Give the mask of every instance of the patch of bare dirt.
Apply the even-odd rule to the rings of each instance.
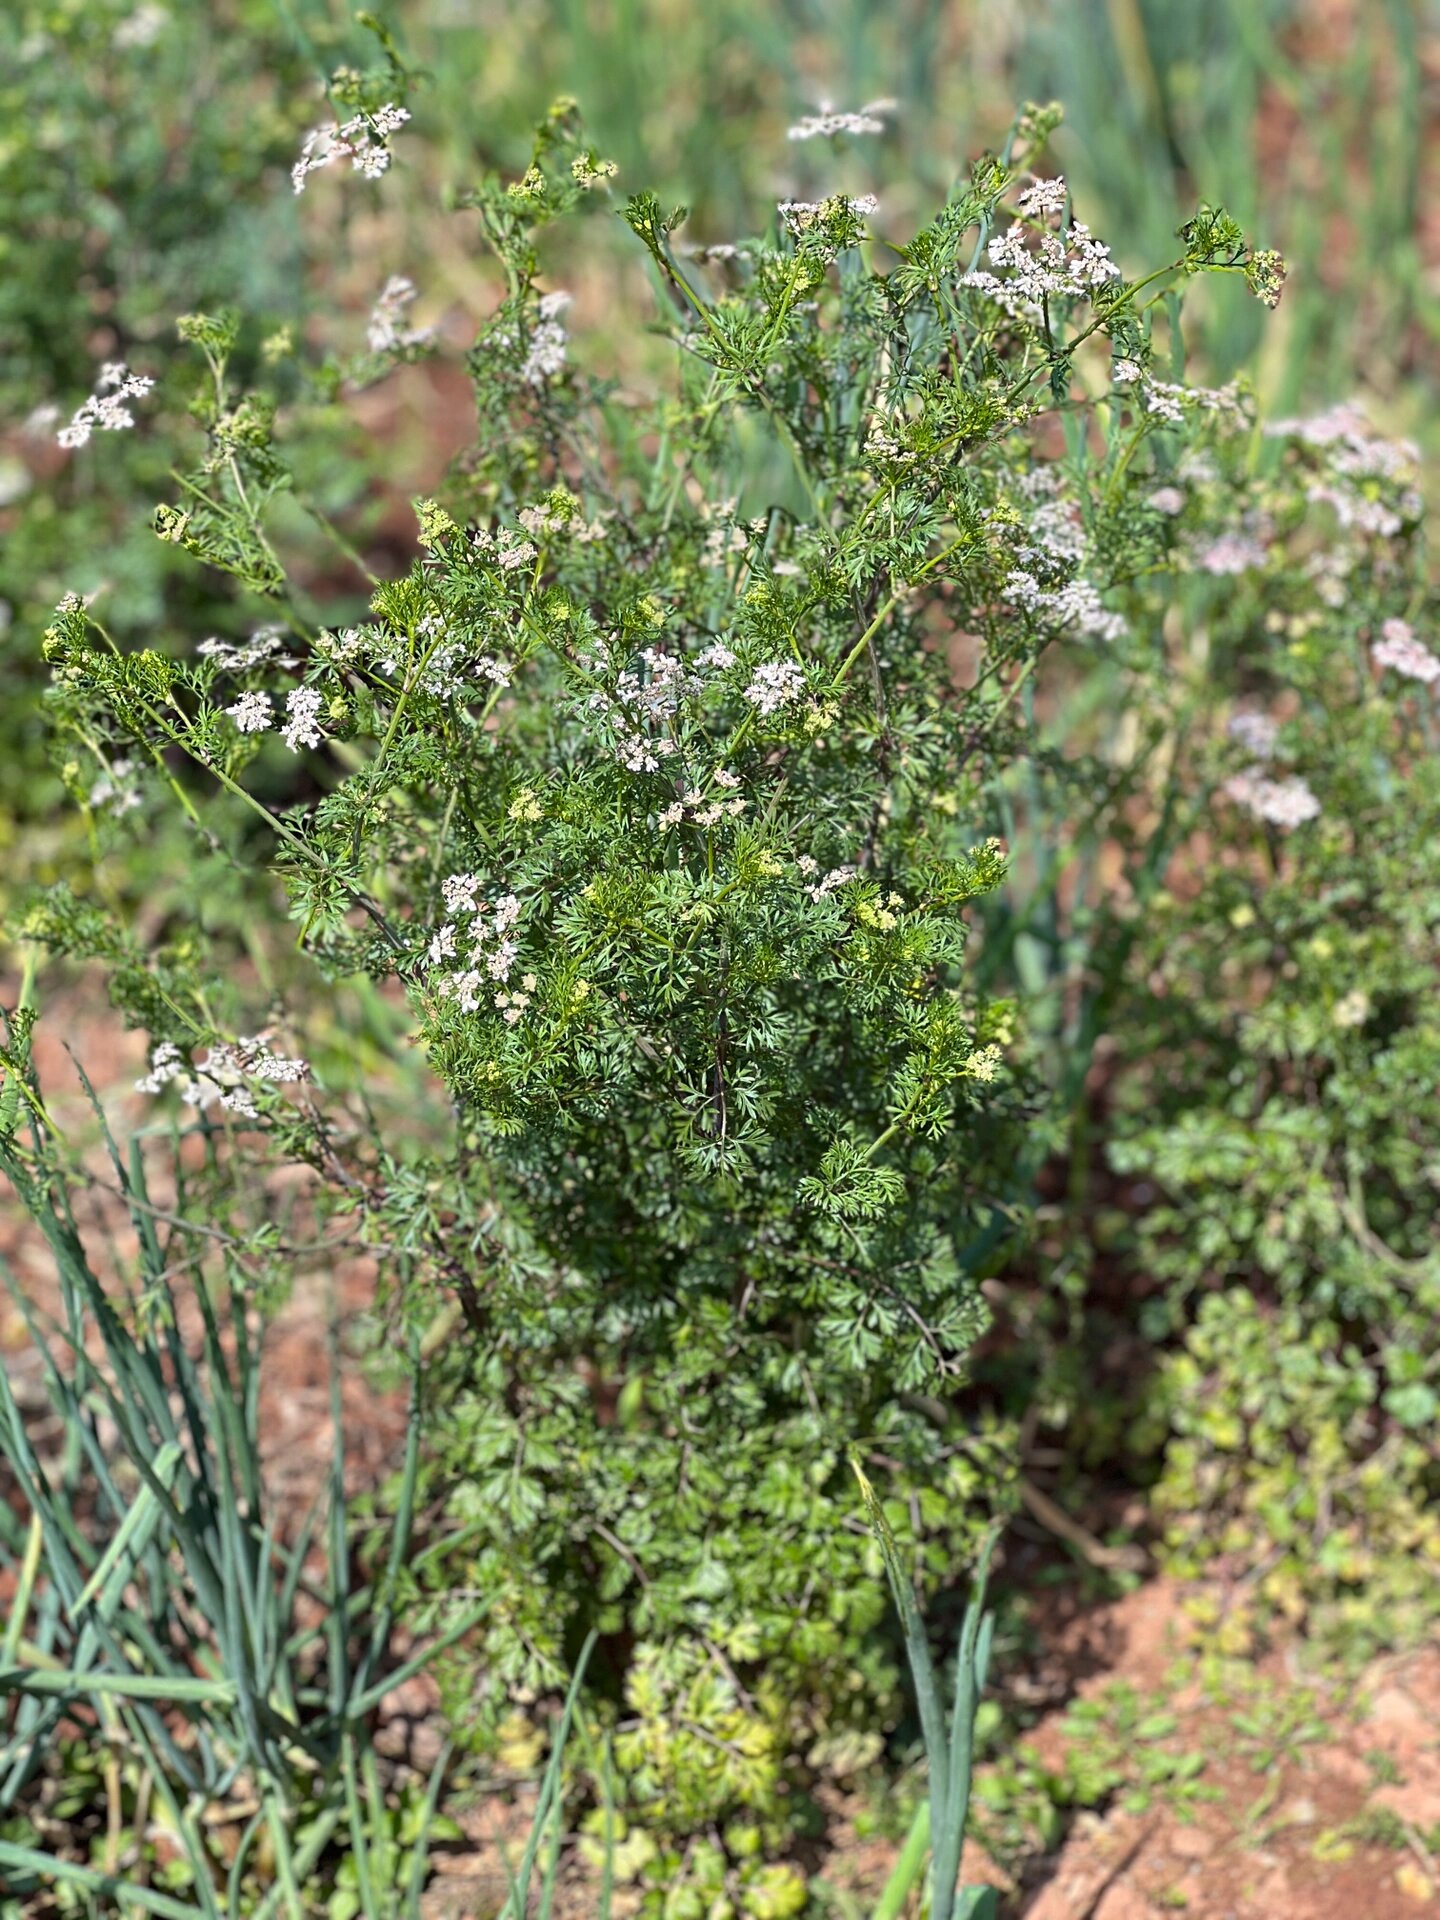
[[[1029,1920],[1270,1920],[1410,1920],[1440,1914],[1440,1872],[1432,1849],[1440,1832],[1440,1644],[1375,1663],[1354,1683],[1305,1672],[1299,1642],[1231,1670],[1245,1680],[1238,1697],[1227,1697],[1222,1677],[1203,1681],[1204,1662],[1187,1609],[1197,1590],[1157,1580],[1079,1623],[1067,1649],[1087,1667],[1075,1696],[1097,1701],[1120,1681],[1163,1704],[1175,1725],[1162,1739],[1168,1751],[1204,1754],[1203,1798],[1156,1793],[1143,1812],[1121,1806],[1079,1818],[1022,1913]],[[1045,1757],[1056,1758],[1069,1736],[1056,1713],[1041,1723],[1029,1742]],[[1107,1649],[1103,1664],[1092,1662],[1096,1642]]]

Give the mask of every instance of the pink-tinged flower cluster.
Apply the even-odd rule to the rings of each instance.
[[[1064,175],[1051,178],[1037,178],[1020,194],[1017,204],[1019,213],[1028,218],[1043,221],[1063,215],[1069,193]]]
[[[1253,570],[1263,569],[1267,560],[1266,548],[1252,536],[1228,532],[1219,536],[1196,555],[1196,565],[1203,571],[1218,577],[1231,577]]]
[[[1251,769],[1228,779],[1223,789],[1229,798],[1262,821],[1287,831],[1319,816],[1322,810],[1318,799],[1303,778],[1295,776],[1274,780],[1260,773],[1259,769]]]
[[[1425,684],[1432,684],[1440,678],[1440,659],[1416,637],[1410,625],[1402,619],[1392,618],[1384,622],[1381,629],[1381,638],[1371,646],[1372,659],[1378,667],[1391,669],[1406,678]]]

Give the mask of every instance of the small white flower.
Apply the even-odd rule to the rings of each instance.
[[[157,1094],[168,1084],[184,1072],[184,1063],[179,1047],[166,1041],[152,1048],[149,1073],[135,1082],[136,1090],[144,1093]]]
[[[74,414],[68,425],[60,429],[56,436],[59,445],[70,450],[86,444],[93,430],[116,431],[134,427],[134,416],[122,403],[125,399],[145,397],[155,384],[151,377],[133,374],[123,362],[113,362],[102,365],[94,391]]]
[[[264,663],[289,668],[299,664],[295,658],[280,652],[285,637],[283,628],[272,625],[255,629],[248,642],[237,645],[213,636],[198,644],[196,651],[200,656],[214,660],[220,671],[227,673],[242,673]]]
[[[884,121],[880,116],[895,112],[897,103],[889,98],[872,101],[854,111],[838,111],[827,101],[822,101],[815,114],[805,116],[787,130],[787,138],[795,143],[818,137],[832,138],[839,135],[868,135],[884,133]]]
[[[93,783],[88,794],[89,806],[97,808],[102,807],[120,818],[142,805],[142,796],[138,787],[128,777],[138,771],[137,763],[127,758],[118,758],[110,766],[107,772]]]
[[[475,911],[480,877],[472,873],[457,873],[449,876],[442,882],[442,895],[447,912],[453,915]]]
[[[288,718],[282,730],[282,737],[292,752],[298,752],[302,747],[317,748],[322,744],[324,736],[318,723],[318,717],[322,703],[322,695],[319,689],[308,687],[298,687],[291,690],[287,697]]]
[[[791,200],[779,203],[778,210],[791,236],[798,237],[819,222],[824,210],[824,203]],[[851,213],[862,218],[867,217],[878,210],[878,198],[872,194],[847,199],[845,203]]]
[[[1372,1004],[1368,994],[1363,988],[1355,988],[1347,992],[1336,1004],[1332,1013],[1333,1024],[1340,1029],[1353,1029],[1364,1025],[1372,1010]]]
[[[270,695],[263,691],[255,690],[242,693],[233,705],[224,709],[241,733],[253,733],[267,730],[273,725],[273,719]]]
[[[367,329],[367,341],[370,351],[377,353],[392,353],[429,344],[435,337],[435,328],[413,329],[404,324],[408,310],[418,296],[414,282],[404,276],[390,276],[372,310]]]
[[[804,689],[805,679],[803,669],[794,661],[781,660],[760,663],[753,670],[751,679],[744,691],[745,698],[765,716],[795,700]]]
[[[167,10],[153,0],[142,0],[132,13],[116,25],[111,36],[111,46],[118,51],[148,48],[159,39],[169,22],[170,16]]]
[[[408,111],[394,103],[386,103],[370,114],[358,114],[344,124],[332,124],[315,128],[305,137],[297,160],[291,171],[292,186],[296,195],[304,191],[309,175],[344,157],[350,158],[353,168],[373,179],[384,173],[391,163],[391,154],[384,138],[411,119]]]
[[[527,385],[539,388],[563,372],[566,358],[567,332],[560,318],[571,303],[571,294],[562,290],[543,295],[538,303],[539,323],[531,332],[526,356],[520,368],[520,377]]]
[[[1063,213],[1068,193],[1064,176],[1057,176],[1053,178],[1037,179],[1020,194],[1017,205],[1021,214],[1036,219],[1043,219]]]
[[[811,899],[817,903],[839,887],[848,883],[857,877],[859,869],[850,865],[843,865],[832,869],[817,883],[807,886],[805,890]]]
[[[1253,760],[1260,761],[1270,760],[1274,753],[1279,731],[1278,723],[1268,715],[1251,711],[1241,711],[1232,715],[1227,724],[1228,736],[1240,743]]]

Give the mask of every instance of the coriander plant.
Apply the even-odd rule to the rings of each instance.
[[[227,944],[192,927],[148,947],[93,902],[56,892],[32,909],[31,936],[110,963],[121,1006],[152,1035],[155,1095],[194,1102],[311,1160],[405,1259],[407,1311],[428,1327],[426,1500],[458,1533],[410,1570],[417,1597],[442,1619],[476,1589],[494,1603],[450,1689],[454,1718],[484,1734],[556,1681],[589,1629],[601,1635],[588,1674],[612,1718],[620,1792],[658,1842],[635,1857],[658,1891],[682,1866],[682,1838],[728,1820],[726,1848],[747,1858],[802,1816],[804,1777],[873,1759],[895,1700],[899,1648],[875,1635],[884,1589],[848,1480],[851,1446],[916,1543],[915,1577],[933,1591],[979,1540],[1012,1466],[1004,1429],[958,1407],[953,1389],[987,1314],[980,1284],[1023,1231],[1031,1168],[1024,1139],[1047,1099],[1020,1010],[999,979],[983,987],[967,952],[976,918],[1007,884],[999,794],[1035,751],[1038,668],[1080,681],[1103,660],[1136,674],[1155,664],[1170,569],[1185,557],[1167,499],[1182,462],[1250,430],[1247,394],[1185,384],[1179,296],[1196,273],[1232,274],[1273,305],[1284,268],[1213,207],[1186,223],[1170,261],[1131,277],[1041,165],[1056,109],[1028,108],[917,234],[896,239],[871,195],[783,201],[756,238],[686,250],[683,213],[640,193],[618,207],[648,261],[676,368],[657,393],[637,396],[587,370],[543,261],[551,223],[612,205],[615,172],[562,101],[540,129],[528,171],[457,195],[457,213],[496,263],[496,300],[468,352],[477,434],[434,499],[420,500],[410,568],[320,612],[294,585],[271,515],[295,481],[275,393],[236,379],[243,315],[183,316],[196,451],[154,516],[156,534],[236,583],[231,631],[176,650],[123,650],[74,595],[45,636],[67,781],[102,833],[122,840],[161,807],[189,821],[199,858],[273,873],[319,983],[361,974],[404,991],[416,1039],[453,1100],[453,1136],[419,1156],[338,1139],[316,1102],[286,1099],[287,1059],[218,1020]],[[296,165],[296,190],[369,193],[411,133],[386,75],[347,82],[346,119],[311,136]],[[366,356],[297,370],[319,403],[439,346],[408,322],[411,289],[384,267]]]

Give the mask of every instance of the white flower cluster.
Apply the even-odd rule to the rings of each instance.
[[[238,646],[213,636],[198,644],[197,651],[201,656],[213,659],[220,670],[227,673],[246,672],[263,663],[289,669],[299,665],[298,658],[280,652],[284,642],[284,629],[272,624],[255,629],[248,642]]]
[[[802,855],[797,860],[797,867],[808,883],[804,889],[813,902],[819,902],[841,886],[849,883],[858,877],[859,868],[853,865],[844,865],[833,868],[817,881],[813,877],[819,870],[817,862],[810,855]]]
[[[694,826],[711,829],[727,816],[737,817],[747,809],[747,800],[732,791],[740,785],[740,777],[728,769],[720,767],[713,776],[714,785],[722,791],[718,794],[708,795],[700,788],[689,790],[659,814],[658,821],[662,829],[674,828],[687,817]]]
[[[816,137],[831,138],[842,135],[868,135],[884,133],[884,122],[881,116],[895,112],[898,102],[885,98],[872,101],[853,111],[836,110],[830,102],[822,100],[815,114],[804,116],[787,130],[787,137],[791,142],[805,141]]]
[[[372,310],[367,329],[367,344],[372,353],[392,353],[429,344],[435,337],[435,328],[414,329],[406,325],[408,310],[418,296],[418,289],[407,276],[392,275],[388,279]]]
[[[1336,1003],[1332,1011],[1332,1021],[1335,1026],[1342,1029],[1354,1029],[1364,1025],[1372,1012],[1372,1003],[1369,994],[1362,988],[1354,988],[1345,993]]]
[[[568,335],[560,317],[571,304],[571,295],[564,291],[556,291],[542,296],[538,304],[539,322],[531,333],[525,359],[520,367],[520,377],[528,385],[538,388],[564,371]]]
[[[778,660],[756,664],[743,695],[762,715],[769,715],[798,698],[804,690],[805,678],[802,667],[794,661]]]
[[[412,684],[435,698],[444,700],[462,697],[470,693],[477,677],[503,689],[509,686],[513,671],[509,663],[491,654],[476,652],[473,644],[462,638],[448,638],[449,628],[444,614],[434,609],[416,623],[415,634],[423,649],[421,663]],[[383,664],[388,672],[394,672],[399,643],[388,635],[382,637]]]
[[[259,1118],[252,1083],[277,1084],[301,1081],[309,1075],[306,1061],[276,1053],[270,1046],[270,1033],[265,1033],[211,1046],[204,1061],[196,1063],[193,1075],[187,1071],[180,1049],[172,1043],[161,1043],[152,1050],[149,1073],[135,1083],[137,1091],[155,1095],[173,1083],[185,1103],[203,1109],[217,1102],[226,1110],[248,1118]]]
[[[325,737],[318,720],[324,698],[319,688],[300,686],[291,689],[286,698],[286,718],[280,729],[282,738],[291,752],[320,747]],[[241,733],[260,733],[270,730],[275,724],[271,695],[259,689],[242,692],[225,712]]]
[[[171,21],[169,11],[154,0],[142,0],[132,12],[115,26],[111,36],[111,47],[118,51],[140,50],[154,45]]]
[[[290,175],[296,195],[304,191],[309,175],[343,158],[349,158],[353,167],[369,179],[376,179],[388,170],[392,160],[387,137],[412,118],[407,110],[394,103],[386,103],[371,113],[359,113],[346,122],[317,127],[306,136]]]
[[[780,203],[778,209],[787,229],[793,237],[797,237],[816,225],[823,215],[826,203],[790,200]],[[878,210],[878,198],[870,194],[846,199],[845,203],[851,213],[860,218],[868,217]]]
[[[232,705],[225,710],[241,734],[268,731],[273,724],[271,696],[260,689],[243,692]]]
[[[138,763],[127,757],[121,757],[111,762],[106,772],[94,781],[89,790],[87,803],[94,808],[103,808],[117,816],[123,816],[142,805],[142,794],[130,777],[139,771]]]
[[[984,293],[1013,318],[1041,322],[1047,301],[1085,299],[1122,276],[1106,245],[1097,241],[1084,223],[1074,222],[1063,232],[1044,232],[1035,251],[1029,245],[1031,230],[1018,221],[989,242],[988,255],[992,267],[1010,276],[1002,281],[994,271],[972,271],[960,277],[958,284]]]
[[[607,711],[618,732],[616,753],[622,765],[636,774],[658,772],[662,760],[672,757],[677,750],[676,741],[657,729],[664,728],[677,714],[682,702],[700,691],[702,683],[681,658],[650,647],[640,655],[644,671],[626,668],[618,676],[613,698],[602,692],[592,695],[588,703],[592,709]]]
[[[1040,503],[1027,525],[1031,543],[1016,548],[1016,557],[1027,566],[1039,563],[1068,568],[1079,564],[1084,558],[1086,543],[1083,522],[1078,508],[1071,502],[1057,498]]]
[[[1063,175],[1052,178],[1038,178],[1020,194],[1017,204],[1020,215],[1042,221],[1063,215],[1069,191]]]
[[[907,465],[913,463],[917,456],[914,450],[903,443],[891,429],[894,424],[906,424],[906,416],[900,410],[887,414],[878,414],[873,417],[868,428],[864,445],[867,455],[888,461],[896,465]]]
[[[1261,820],[1288,831],[1318,816],[1321,811],[1321,804],[1304,779],[1296,775],[1275,781],[1253,768],[1226,780],[1223,790],[1229,798]]]
[[[96,389],[77,410],[68,424],[59,430],[56,437],[59,445],[69,450],[85,445],[94,430],[113,431],[134,427],[134,416],[123,403],[127,399],[144,397],[155,385],[151,377],[133,374],[124,362],[111,362],[103,365],[96,382]]]
[[[681,657],[648,647],[639,655],[645,671],[626,668],[619,676],[615,693],[631,713],[651,725],[660,724],[674,717],[684,699],[692,697],[701,690],[702,683]]]
[[[470,533],[471,548],[505,572],[514,572],[536,558],[537,552],[535,545],[513,529],[501,529],[495,536],[482,528],[476,527]]]
[[[1440,659],[1416,637],[1410,624],[1396,617],[1383,621],[1381,638],[1372,645],[1372,658],[1378,667],[1389,668],[1403,676],[1424,684],[1434,684],[1440,677]]]
[[[1291,439],[1323,453],[1325,466],[1342,485],[1314,485],[1307,497],[1314,502],[1332,505],[1343,529],[1389,538],[1399,531],[1403,518],[1419,519],[1424,503],[1415,483],[1420,463],[1419,447],[1407,439],[1390,440],[1375,434],[1360,406],[1347,402],[1311,418],[1287,418],[1266,424],[1266,436]],[[1373,499],[1355,484],[1366,480],[1379,481],[1398,489],[1389,503]]]
[[[1148,413],[1171,424],[1183,425],[1186,408],[1216,414],[1225,426],[1237,430],[1248,422],[1249,414],[1246,397],[1235,381],[1222,388],[1195,387],[1156,379],[1137,361],[1122,357],[1112,362],[1112,385],[1116,387],[1135,386]]]
[[[704,692],[706,673],[734,666],[737,658],[731,649],[717,641],[690,659],[652,647],[641,650],[637,666],[622,668],[611,687],[601,686],[581,698],[584,711],[598,716],[614,731],[614,750],[621,765],[637,774],[655,773],[680,750],[672,729],[683,704]],[[611,644],[602,640],[576,659],[578,665],[593,674],[612,674],[615,662]],[[695,798],[688,794],[681,808]]]
[[[286,746],[293,752],[297,752],[303,747],[313,749],[321,746],[324,736],[317,721],[322,703],[322,694],[318,688],[302,686],[292,689],[287,696],[287,720],[281,731]]]
[[[1055,462],[1042,462],[1032,467],[1028,467],[1008,476],[1008,484],[1015,493],[1030,503],[1055,497],[1062,491],[1063,477]]]
[[[721,242],[696,247],[688,250],[690,257],[703,264],[726,263],[748,260],[751,256],[749,248],[732,243]]]
[[[462,941],[468,943],[462,958],[470,963],[460,972],[443,972],[435,985],[440,997],[453,1000],[460,1012],[478,1012],[487,991],[493,995],[508,982],[519,952],[511,931],[522,911],[518,898],[509,892],[500,896],[492,906],[480,898],[480,878],[469,872],[448,875],[441,888],[448,918],[430,939],[427,955],[431,969],[462,957]],[[494,1003],[504,1008],[519,999],[514,1021],[506,1011],[510,1025],[517,1021],[536,985],[535,977],[526,975],[521,996],[499,996]]]
[[[1014,569],[1007,578],[1002,591],[1006,599],[1029,612],[1047,624],[1106,641],[1118,640],[1128,631],[1124,617],[1103,607],[1098,589],[1084,579],[1075,579],[1058,588],[1046,588],[1026,569]]]

